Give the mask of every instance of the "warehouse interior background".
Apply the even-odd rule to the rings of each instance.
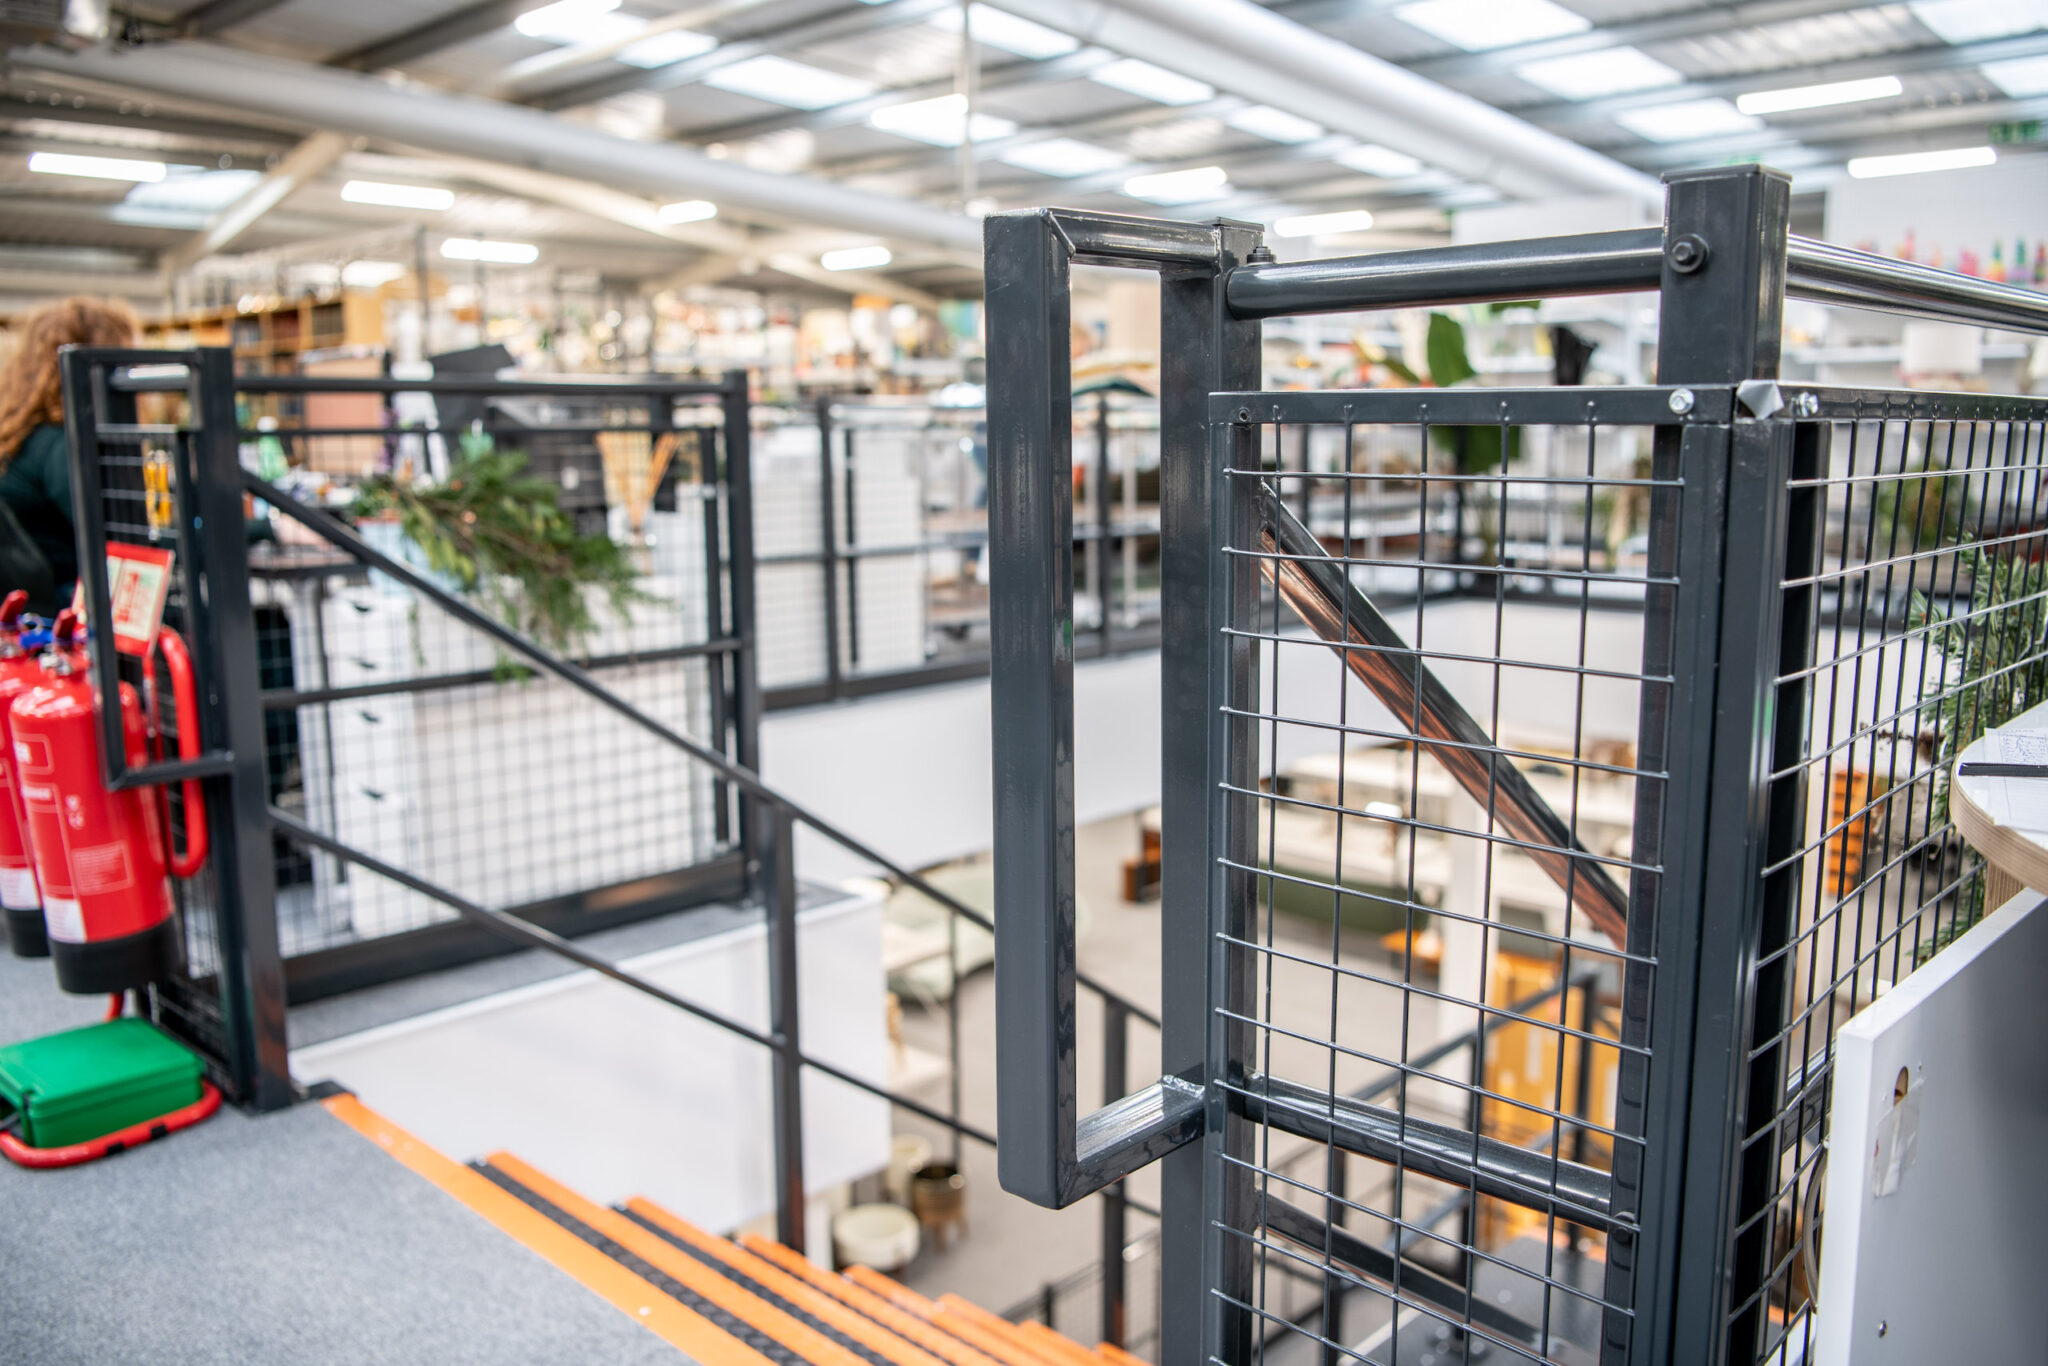
[[[77,294],[124,302],[142,348],[211,356],[241,466],[280,498],[245,500],[257,779],[280,823],[261,837],[281,1030],[273,1097],[72,1175],[0,1169],[0,1265],[58,1229],[44,1272],[0,1275],[0,1332],[31,1344],[21,1361],[618,1360],[1058,1366],[1162,1358],[1158,1172],[1120,1184],[1114,1221],[1007,1195],[997,1175],[996,995],[987,918],[995,911],[989,384],[984,222],[1037,207],[1255,227],[1277,263],[1658,228],[1669,175],[1761,164],[1789,176],[1792,234],[2048,296],[2048,0],[554,0],[0,0],[0,364],[38,309]],[[1362,965],[1367,981],[1280,988],[1265,1008],[1306,1050],[1345,1013],[1349,1050],[1323,1050],[1333,1092],[1474,1030],[1481,1064],[1417,1081],[1412,1104],[1451,1115],[1465,1092],[1537,1107],[1567,1075],[1600,1106],[1625,1050],[1579,952],[1576,903],[1516,850],[1469,852],[1481,809],[1409,744],[1356,740],[1360,702],[1323,655],[1279,651],[1263,696],[1312,718],[1268,735],[1262,791],[1297,803],[1262,825],[1270,943]],[[1418,644],[1589,850],[1625,866],[1635,825],[1642,605],[1588,602],[1653,568],[1649,426],[1536,429],[1477,466],[1411,430],[1271,422],[1268,467],[1302,472],[1302,524],[1379,566],[1350,574]],[[1161,1073],[1161,863],[1161,287],[1153,274],[1076,265],[1071,283],[1073,843],[1082,1109]],[[1655,291],[1271,317],[1252,389],[1292,391],[1659,384]],[[1792,299],[1777,374],[1788,384],[2034,396],[2048,379],[2048,338]],[[1272,1330],[1273,1362],[1603,1361],[1587,1323],[1501,1291],[1549,1336],[1511,1350],[1436,1303],[1355,1293],[1341,1342]],[[461,566],[425,542],[451,475],[557,509],[564,535],[615,545],[616,570]],[[1814,780],[1806,861],[1836,891],[1921,853],[1899,832],[1839,834],[1937,750],[1902,724],[1871,757]],[[759,1046],[789,1004],[762,969],[764,849],[787,871],[805,1047],[830,1070],[802,1078],[800,1220],[777,1219],[779,1087]],[[525,918],[759,1033],[750,1042],[540,948],[514,954],[433,888]],[[512,1188],[583,1219],[579,1234],[670,1294],[656,1310],[478,1208]],[[776,825],[732,771],[696,762],[460,611],[500,618],[810,815]],[[1474,1200],[1464,1208],[1462,1279],[1537,1245],[1604,1264],[1605,1237]],[[38,959],[2,959],[0,1043],[98,1021],[106,999],[61,994]],[[1816,1274],[1788,1237],[1767,1360],[1803,1362]],[[189,979],[221,992],[233,948],[185,907],[232,897],[180,889]],[[138,1278],[123,1311],[87,1310],[61,1287],[101,1249]],[[1333,1283],[1320,1271],[1260,1291],[1275,1324],[1309,1323]],[[749,1249],[706,1289],[672,1219]],[[1886,642],[1848,696],[1902,684],[1933,647]],[[1872,466],[1949,487],[1931,427]],[[179,380],[98,409],[97,422],[166,422]],[[1840,932],[1860,964],[1905,931],[1882,917]],[[1909,520],[1891,494],[1838,524],[1899,531]],[[1554,1025],[1493,1024],[1487,1006],[1542,999]],[[1396,1189],[1389,1247],[1434,1226]],[[1318,1144],[1259,1161],[1330,1182]],[[746,1355],[716,1358],[694,1332],[737,1322]],[[1316,902],[1317,876],[1405,895]],[[1955,534],[1947,513],[1914,512],[1908,538]],[[2023,539],[2048,523],[2009,508],[1991,519]],[[1495,596],[1478,563],[1525,573]],[[1909,567],[1896,605],[1937,588]],[[282,508],[344,519],[346,539]]]

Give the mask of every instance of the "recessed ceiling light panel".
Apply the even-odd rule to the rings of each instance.
[[[1634,47],[1618,47],[1529,63],[1514,68],[1518,77],[1569,100],[1583,100],[1679,84],[1683,74]]]
[[[875,88],[871,83],[770,54],[751,58],[722,67],[704,76],[703,84],[793,108],[815,110],[871,95]]]
[[[1081,43],[1070,35],[985,4],[971,4],[968,20],[974,41],[1035,60],[1068,54],[1079,49]],[[962,10],[949,6],[933,14],[927,21],[932,26],[957,35],[963,30]]]
[[[454,192],[444,188],[351,179],[343,185],[339,196],[347,202],[441,212],[451,207],[455,199]]]
[[[1616,122],[1652,142],[1671,143],[1756,131],[1764,127],[1761,120],[1741,112],[1730,102],[1720,99],[1704,99],[1628,110],[1615,115]]]
[[[709,220],[716,217],[718,212],[716,204],[706,200],[688,200],[664,204],[657,211],[658,220],[665,224],[682,224]]]
[[[1366,144],[1337,153],[1334,158],[1341,165],[1364,174],[1386,179],[1402,178],[1419,174],[1425,165],[1415,157],[1377,144]]]
[[[1125,58],[1107,64],[1089,73],[1089,79],[1097,83],[1170,106],[1183,106],[1214,98],[1215,88],[1198,80],[1134,58]]]
[[[1168,205],[1188,204],[1221,198],[1231,192],[1226,173],[1220,166],[1208,166],[1177,171],[1141,175],[1127,180],[1122,187],[1124,193],[1130,196]]]
[[[1414,0],[1393,9],[1396,18],[1466,50],[1479,51],[1516,45],[1583,32],[1592,26],[1587,18],[1548,0]]]
[[[1053,138],[1018,147],[1001,154],[999,159],[1007,164],[1055,177],[1073,177],[1109,171],[1127,163],[1128,158],[1116,151],[1070,138]]]
[[[46,152],[35,152],[28,157],[28,168],[32,172],[134,182],[155,182],[164,180],[167,170],[165,162]]]
[[[1373,225],[1373,215],[1367,210],[1360,209],[1284,217],[1275,220],[1273,227],[1276,235],[1285,238],[1320,237],[1367,230]]]
[[[1872,100],[1896,97],[1903,92],[1903,84],[1896,75],[1748,93],[1738,97],[1736,102],[1739,112],[1751,115],[1765,115]]]
[[[1976,146],[1956,149],[1853,158],[1847,162],[1847,171],[1852,177],[1862,179],[1950,170],[1977,168],[1995,164],[1998,156],[1991,146]]]
[[[879,245],[873,245],[828,251],[820,256],[819,263],[825,270],[838,271],[874,269],[889,265],[894,257],[888,247]]]
[[[1307,119],[1270,106],[1258,105],[1245,108],[1226,116],[1225,122],[1233,129],[1283,144],[1302,144],[1323,136],[1327,129]]]
[[[450,238],[442,242],[441,253],[444,259],[466,261],[505,264],[530,264],[538,259],[539,249],[535,244],[509,241],[484,239]]]
[[[979,112],[968,120],[966,95],[956,92],[945,96],[884,107],[873,112],[867,120],[872,127],[935,146],[958,147],[971,130],[972,139],[978,143],[1005,137],[1017,132],[1017,126],[1009,120]]]

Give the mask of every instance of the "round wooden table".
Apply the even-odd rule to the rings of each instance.
[[[1999,823],[1985,809],[1992,783],[2003,780],[1987,777],[1963,777],[1952,770],[1948,808],[1959,833],[1988,860],[1985,911],[1990,912],[2026,888],[2048,889],[2048,831],[2026,831]],[[1990,737],[1983,737],[1966,747],[1957,757],[1956,765],[1990,758]],[[2048,708],[2035,708],[2018,720],[2034,718],[2048,723]]]

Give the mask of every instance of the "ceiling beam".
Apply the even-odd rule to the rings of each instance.
[[[91,126],[128,128],[197,141],[216,148],[239,145],[281,151],[295,143],[293,134],[214,120],[142,111],[150,106],[115,107],[62,99],[51,101],[14,97],[0,97],[0,121],[43,120]]]
[[[687,224],[662,223],[655,205],[644,199],[579,180],[484,162],[466,162],[459,168],[464,175],[521,196],[555,204],[738,261],[751,259],[765,262],[780,271],[842,293],[876,293],[925,308],[937,307],[936,297],[880,274],[869,272],[828,272],[792,250],[788,239],[753,239],[742,231],[712,220]]]
[[[2048,55],[2048,31],[2028,35],[1959,45],[1933,45],[1812,66],[1790,68],[1698,81],[1587,101],[1547,101],[1541,104],[1509,106],[1515,114],[1565,131],[1606,124],[1616,114],[1642,108],[1706,98],[1734,98],[1747,93],[1889,75],[1906,75],[1970,68],[1991,62]],[[1852,104],[1815,112],[1838,112],[1859,107]],[[1799,116],[1812,117],[1808,111],[1796,111]]]
[[[540,0],[483,0],[327,60],[327,65],[358,71],[370,71],[403,66],[503,27],[538,4]]]
[[[291,2],[291,0],[208,0],[178,18],[176,27],[187,36],[201,37],[214,35],[226,29],[258,18]]]
[[[306,126],[416,147],[447,156],[525,167],[630,191],[658,202],[702,197],[755,221],[815,224],[917,246],[980,252],[982,232],[976,220],[920,202],[878,194],[812,176],[776,173],[717,158],[682,144],[634,141],[527,107],[402,84],[215,45],[185,42],[156,45],[143,52],[21,50],[12,60],[29,67],[302,122]]]
[[[1608,150],[1653,170],[1723,162],[1730,158],[1753,156],[1770,165],[1774,153],[1783,154],[1790,167],[1829,165],[1857,156],[1957,145],[1956,128],[1972,128],[1975,142],[1983,142],[1983,126],[1991,120],[2030,120],[2048,117],[2048,98],[1912,108],[1887,115],[1848,118],[1798,129],[1776,128],[1772,137],[1762,143],[1756,133]],[[2002,150],[2026,155],[2035,149],[2019,146]]]
[[[160,264],[167,278],[183,272],[200,260],[223,251],[290,195],[326,171],[347,150],[348,139],[337,133],[319,132],[305,139],[244,194],[214,215],[205,228],[183,243],[163,253]]]
[[[955,7],[959,0],[886,0],[875,5],[862,4],[830,12],[823,16],[737,38],[706,54],[657,68],[627,70],[529,95],[525,102],[542,109],[557,110],[584,105],[634,91],[671,89],[699,82],[709,73],[757,56],[785,53],[792,49],[859,36],[916,23],[941,10]]]
[[[930,81],[887,88],[867,97],[812,111],[793,110],[721,125],[692,129],[686,134],[694,141],[705,143],[742,141],[790,129],[820,130],[862,122],[876,110],[896,104],[951,94],[957,87],[957,76],[950,75]],[[1041,61],[1030,60],[1011,62],[983,69],[979,77],[979,89],[982,94],[1077,78],[1118,59],[1117,55],[1099,48],[1083,48],[1071,53]]]
[[[1581,33],[1472,53],[1460,52],[1403,63],[1415,73],[1438,81],[1490,75],[1535,61],[1621,47],[1727,34],[1734,30],[1885,6],[1860,0],[1755,0],[1746,4],[1715,4],[1635,21],[1602,25]]]

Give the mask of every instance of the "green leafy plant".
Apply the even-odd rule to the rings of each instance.
[[[1969,499],[1968,476],[1947,471],[1946,467],[1921,460],[1903,470],[1901,479],[1886,479],[1878,485],[1873,502],[1873,551],[1878,554],[1908,553],[1916,549],[1933,549],[1947,541],[1956,540],[1966,522]]]
[[[1952,766],[1957,755],[1989,731],[2048,699],[2048,567],[2015,554],[1999,555],[1972,547],[1954,550],[1957,574],[1967,575],[1972,589],[1968,613],[1958,617],[1933,606],[1924,594],[1915,592],[1909,614],[1909,626],[1925,632],[1925,648],[1940,653],[1944,665],[1925,690],[1934,718],[1936,771],[1931,814],[1936,823],[1948,822]],[[1958,912],[1922,950],[1923,957],[1939,950],[1982,916],[1984,890],[1981,872],[1964,886]]]
[[[1477,426],[1433,426],[1430,431],[1439,448],[1454,457],[1459,474],[1470,475],[1488,473],[1519,456],[1520,428],[1495,425]],[[1477,378],[1479,372],[1470,359],[1464,326],[1447,314],[1433,311],[1429,318],[1425,347],[1431,381],[1439,387],[1448,387]]]
[[[454,578],[464,593],[482,599],[501,619],[555,649],[578,648],[597,626],[585,590],[597,586],[620,617],[629,617],[632,607],[656,600],[639,587],[639,575],[626,549],[604,535],[580,536],[562,510],[553,482],[527,474],[528,456],[517,450],[497,450],[486,440],[465,441],[445,481],[425,485],[384,473],[361,485],[352,511],[360,519],[395,515],[404,534],[421,548],[431,569]]]

